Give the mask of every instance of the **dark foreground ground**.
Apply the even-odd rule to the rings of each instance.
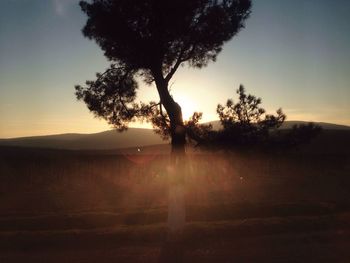
[[[340,153],[316,151],[269,154],[191,155],[187,167],[188,177],[186,182],[187,222],[182,238],[179,242],[167,242],[166,233],[167,157],[163,155],[116,155],[111,152],[85,152],[30,149],[3,147],[0,152],[0,262],[78,262],[286,262],[350,262],[350,155],[345,151]]]
[[[341,213],[336,215],[318,216],[297,216],[261,218],[205,222],[188,222],[182,242],[165,242],[165,224],[157,224],[146,226],[118,226],[106,228],[86,229],[51,230],[5,231],[1,232],[1,262],[349,262],[350,256],[350,241],[350,213]]]

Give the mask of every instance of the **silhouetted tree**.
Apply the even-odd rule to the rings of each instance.
[[[269,114],[261,107],[262,99],[246,93],[242,84],[237,91],[239,99],[235,104],[232,99],[228,99],[225,106],[218,104],[217,111],[222,128],[213,131],[211,126],[198,124],[201,114],[194,114],[191,121],[186,126],[189,131],[187,132],[189,136],[199,143],[198,145],[208,149],[218,149],[235,150],[256,147],[273,149],[283,147],[289,147],[298,145],[308,142],[313,138],[321,131],[322,128],[312,123],[295,125],[289,130],[279,130],[286,118],[281,108],[276,111],[276,115]]]
[[[243,85],[240,85],[239,89],[236,91],[239,96],[239,101],[235,104],[232,99],[227,100],[226,106],[218,105],[217,110],[223,129],[220,135],[224,139],[230,144],[243,145],[256,144],[257,142],[264,141],[268,138],[269,133],[271,130],[279,128],[285,120],[286,116],[281,109],[277,109],[277,115],[266,114],[266,110],[260,107],[262,100],[250,94],[246,94]]]
[[[181,231],[184,225],[185,217],[183,198],[183,176],[186,172],[183,156],[185,152],[186,130],[192,131],[201,114],[194,115],[188,125],[193,129],[187,129],[183,120],[181,108],[171,95],[169,91],[169,82],[179,67],[184,64],[197,68],[205,67],[210,61],[215,61],[222,48],[223,44],[237,34],[244,26],[244,21],[249,17],[251,6],[251,0],[176,0],[172,1],[160,0],[92,0],[91,2],[81,1],[80,5],[83,11],[89,17],[82,33],[90,39],[94,39],[104,52],[105,56],[112,62],[111,67],[102,74],[98,73],[95,81],[87,81],[85,86],[76,86],[76,96],[85,102],[90,110],[98,117],[103,118],[120,130],[125,130],[130,122],[139,119],[145,119],[151,121],[157,132],[165,138],[170,136],[172,147],[172,167],[169,172],[177,171],[168,178],[174,180],[169,192],[168,222],[170,232]],[[148,103],[136,102],[137,77],[141,77],[146,84],[154,83],[159,95],[159,103],[153,102]]]
[[[310,122],[306,124],[299,124],[293,125],[291,129],[289,130],[279,134],[276,139],[275,137],[275,145],[285,147],[293,147],[310,142],[310,141],[318,135],[322,130],[321,126],[317,125],[313,123]]]
[[[169,91],[169,82],[179,67],[185,63],[191,67],[200,68],[205,66],[211,61],[215,61],[224,43],[237,34],[244,26],[244,22],[250,14],[251,0],[178,0],[174,1],[158,0],[94,0],[90,2],[81,1],[80,5],[83,11],[89,17],[82,33],[87,37],[96,41],[103,51],[106,57],[113,63],[109,69],[102,74],[97,74],[97,81],[86,81],[86,86],[76,86],[76,94],[78,99],[82,99],[96,116],[103,118],[120,130],[124,130],[130,122],[138,118],[145,118],[151,120],[155,127],[163,126],[158,132],[171,137],[172,153],[184,153],[186,130],[184,124],[180,105],[174,100]],[[160,98],[160,103],[153,102],[148,104],[135,102],[136,98],[137,83],[135,78],[139,76],[149,85],[154,82]]]

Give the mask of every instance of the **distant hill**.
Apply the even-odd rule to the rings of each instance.
[[[320,122],[313,122],[313,123],[322,127],[323,129],[328,130],[350,130],[350,126],[341,125],[337,124],[328,123]],[[281,127],[281,129],[289,129],[293,127],[295,125],[306,124],[310,123],[306,121],[285,121]],[[221,128],[221,124],[219,120],[215,121],[209,122],[211,123],[214,129],[219,129]]]
[[[18,146],[22,147],[56,149],[79,150],[107,150],[124,149],[133,152],[139,148],[146,149],[153,149],[153,147],[164,150],[169,142],[164,141],[150,129],[131,128],[127,131],[121,133],[114,130],[91,134],[65,134],[41,136],[15,138],[7,139],[0,139],[0,146]],[[317,140],[320,144],[320,139],[324,138],[330,146],[336,141],[338,142],[332,147],[346,147],[350,145],[348,142],[350,133],[350,127],[341,125],[326,123],[315,123],[323,127],[326,132]],[[288,121],[283,125],[282,129],[287,129],[296,124],[306,123],[308,122],[292,121]],[[213,121],[212,124],[215,130],[220,127],[220,121]]]
[[[42,136],[26,137],[6,139],[0,139],[0,145],[5,146],[16,146],[36,148],[50,148],[59,149],[82,150],[102,150],[125,148],[147,146],[161,144],[165,144],[165,142],[156,134],[150,129],[131,128],[124,132],[121,133],[115,130],[106,131],[92,134],[63,134]]]
[[[323,129],[328,130],[350,130],[350,126],[348,126],[336,124],[321,122],[314,122],[314,124],[321,126]],[[285,121],[281,128],[284,129],[288,129],[292,128],[293,125],[307,124],[310,122],[302,121]]]

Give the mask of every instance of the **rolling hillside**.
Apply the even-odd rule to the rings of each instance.
[[[121,133],[114,130],[91,134],[63,134],[43,136],[26,137],[7,139],[0,139],[0,145],[5,146],[16,146],[37,148],[35,147],[44,148],[66,149],[73,150],[103,150],[125,148],[146,146],[166,143],[150,129],[129,128],[127,132],[123,132]]]
[[[149,148],[149,146],[155,145],[168,144],[168,142],[164,141],[150,129],[131,128],[124,132],[121,133],[114,130],[91,134],[63,134],[42,136],[26,137],[6,139],[0,139],[0,146],[15,146],[37,148],[66,149],[69,150],[106,150],[144,147]],[[321,150],[325,149],[333,151],[348,151],[350,144],[350,127],[327,123],[316,123],[322,126],[324,130],[322,134],[312,142],[309,148]],[[283,125],[282,129],[287,129],[296,124],[305,123],[298,121],[288,121]],[[214,129],[218,129],[220,125],[219,121],[212,122]]]

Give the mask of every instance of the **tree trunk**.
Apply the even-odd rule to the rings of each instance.
[[[185,218],[186,214],[185,209],[185,202],[184,198],[185,192],[186,161],[185,152],[185,138],[186,134],[182,119],[182,115],[180,105],[176,104],[179,110],[178,112],[179,122],[175,121],[171,121],[171,136],[172,140],[171,142],[172,146],[170,158],[170,171],[168,180],[169,186],[168,213],[168,227],[170,235],[174,235],[181,234],[185,224]]]
[[[181,108],[170,95],[168,89],[168,84],[161,74],[154,74],[156,85],[160,98],[161,102],[164,106],[170,119],[171,141],[172,148],[171,149],[170,161],[168,169],[168,188],[169,192],[168,203],[168,225],[169,237],[181,235],[183,229],[185,224],[185,207],[184,192],[186,169],[185,147],[186,139],[186,132],[183,121]]]

